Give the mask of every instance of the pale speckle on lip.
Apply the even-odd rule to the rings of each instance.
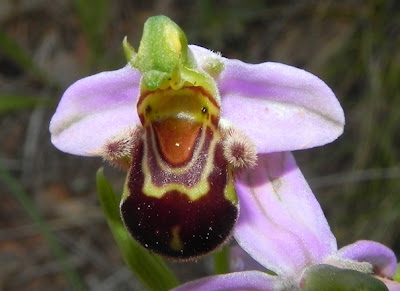
[[[176,116],[176,118],[180,119],[193,120],[194,120],[193,116],[184,112],[179,112]]]

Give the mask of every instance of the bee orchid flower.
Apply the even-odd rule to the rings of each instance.
[[[51,140],[58,149],[71,154],[86,156],[101,156],[107,161],[127,171],[127,177],[121,202],[121,214],[127,228],[136,240],[150,250],[173,259],[192,259],[216,249],[230,237],[239,212],[239,206],[235,188],[247,187],[245,182],[236,182],[235,177],[257,165],[257,156],[269,153],[304,149],[326,144],[336,139],[343,132],[344,120],[343,110],[330,88],[316,76],[301,69],[278,63],[249,64],[223,57],[219,54],[195,45],[188,45],[185,34],[175,23],[165,16],[154,16],[146,21],[141,41],[137,52],[124,39],[123,46],[128,64],[119,70],[104,72],[84,78],[71,85],[64,94],[50,123]]]

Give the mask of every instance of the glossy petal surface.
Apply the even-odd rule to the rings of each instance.
[[[349,259],[368,262],[372,264],[374,268],[374,272],[379,275],[385,277],[393,277],[396,272],[397,268],[397,260],[395,255],[393,251],[387,247],[379,243],[374,241],[361,240],[346,246],[338,250],[338,256]]]
[[[218,290],[231,291],[247,290],[260,291],[271,291],[275,290],[274,287],[279,278],[275,276],[271,276],[259,271],[247,271],[245,272],[239,272],[207,277],[198,280],[192,281],[172,290],[173,291],[192,291],[201,290],[214,291]]]
[[[138,96],[140,77],[140,73],[129,66],[118,70],[99,73],[82,79],[74,83],[66,90],[50,123],[50,130],[52,137],[52,142],[58,149],[71,154],[87,156],[102,146],[107,139],[117,134],[127,127],[137,124],[139,121],[136,109],[136,101]]]
[[[289,151],[314,147],[328,143],[336,139],[343,132],[344,116],[341,106],[330,88],[316,76],[303,70],[283,64],[269,62],[258,64],[247,64],[238,60],[224,59],[225,69],[218,80],[222,103],[221,117],[225,118],[245,132],[257,146],[258,152],[263,153],[282,151]]]
[[[307,266],[321,262],[328,255],[332,254],[337,251],[336,241],[318,203],[296,164],[293,157],[289,152],[259,155],[258,165],[255,169],[243,172],[236,180],[236,187],[239,198],[240,210],[239,218],[234,235],[240,246],[255,259],[267,268],[275,272],[279,275],[290,276],[296,275]]]

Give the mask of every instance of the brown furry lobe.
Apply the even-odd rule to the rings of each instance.
[[[232,164],[235,168],[242,169],[255,167],[257,159],[257,154],[255,146],[249,138],[241,131],[233,127],[230,127],[224,131],[223,148],[224,156],[228,163]]]
[[[108,162],[112,165],[116,167],[120,168],[124,170],[128,170],[130,166],[131,162],[131,155],[136,145],[140,139],[142,134],[142,130],[140,126],[135,126],[126,129],[115,136],[109,139],[98,152],[98,153],[104,160]]]

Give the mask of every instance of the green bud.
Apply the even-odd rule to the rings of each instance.
[[[342,269],[329,265],[316,265],[309,268],[304,276],[302,283],[302,290],[307,291],[379,291],[388,291],[386,285],[381,281],[373,277],[369,274],[362,273],[354,270]]]

